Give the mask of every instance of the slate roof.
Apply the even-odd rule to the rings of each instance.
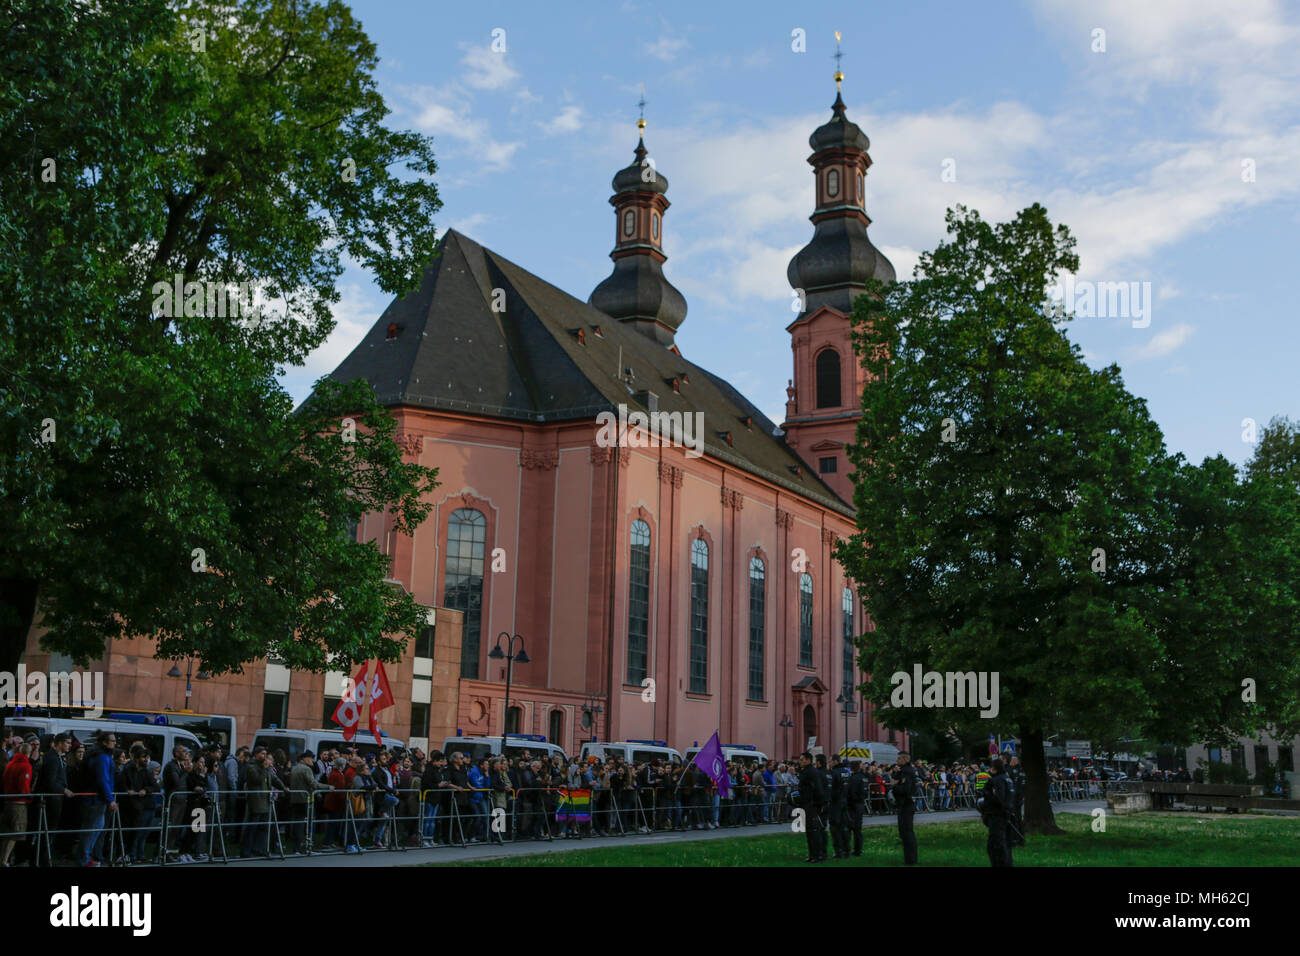
[[[660,412],[704,412],[705,453],[852,518],[853,509],[817,477],[776,433],[777,427],[729,383],[451,229],[440,240],[440,253],[424,274],[419,290],[393,301],[330,378],[340,381],[367,380],[384,406],[410,406],[541,423],[589,419],[624,402],[630,410],[644,410],[642,389],[657,394]],[[493,311],[494,289],[504,289],[503,311]],[[622,366],[632,372],[626,383],[617,376],[621,348]],[[676,395],[669,380],[684,378]],[[720,434],[730,432],[732,445]]]

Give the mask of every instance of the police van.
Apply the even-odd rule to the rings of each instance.
[[[186,746],[194,757],[201,754],[201,743],[193,733],[183,728],[167,724],[165,714],[154,715],[153,720],[142,714],[131,715],[110,713],[98,718],[76,718],[40,717],[21,715],[9,716],[4,719],[5,732],[24,736],[35,732],[40,738],[42,751],[47,750],[53,737],[60,733],[69,733],[88,747],[93,745],[96,734],[107,732],[115,733],[117,749],[129,752],[130,747],[137,742],[144,745],[155,762],[164,764],[171,760],[174,747],[180,745]]]
[[[380,746],[368,730],[359,730],[350,741],[346,741],[341,730],[302,730],[272,727],[258,729],[254,736],[251,749],[255,751],[259,747],[264,747],[273,754],[277,750],[284,750],[291,766],[306,749],[318,755],[324,750],[341,750],[353,746],[363,756],[379,752]],[[405,747],[405,742],[391,737],[381,730],[380,734],[384,747],[390,751]]]
[[[656,758],[663,763],[680,764],[684,762],[680,752],[667,746],[666,742],[661,740],[633,740],[618,742],[587,742],[582,744],[581,755],[583,763],[587,762],[590,756],[602,761],[612,757],[617,757],[630,764],[648,764]]]
[[[839,756],[850,761],[861,761],[864,765],[874,762],[883,766],[891,765],[897,762],[897,758],[900,751],[895,745],[873,741],[849,741],[836,752]]]
[[[768,760],[768,756],[752,745],[722,745],[721,750],[725,760],[729,762],[738,762],[750,767],[757,766],[761,767],[765,766]],[[692,764],[702,748],[697,745],[685,750],[685,760],[687,764]]]
[[[498,736],[452,736],[444,738],[442,751],[449,758],[452,753],[458,752],[468,757],[475,763],[485,757],[502,754],[502,738]],[[522,756],[526,750],[535,758],[549,760],[557,756],[567,764],[568,760],[562,748],[548,741],[545,736],[538,734],[524,734],[510,733],[506,742],[504,755],[512,758]]]

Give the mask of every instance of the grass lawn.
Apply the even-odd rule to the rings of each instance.
[[[1059,812],[1055,820],[1067,833],[1057,837],[1032,837],[1027,847],[1015,849],[1016,866],[1300,866],[1300,817],[1225,815],[1208,816],[1182,812],[1148,813],[1124,817],[1108,814],[1105,832],[1093,832],[1091,816]],[[804,834],[786,833],[701,841],[676,840],[654,845],[607,845],[600,848],[431,865],[519,867],[630,866],[805,866],[806,848]],[[920,866],[989,866],[985,850],[986,830],[977,820],[917,825]],[[901,866],[901,846],[893,826],[875,826],[864,829],[863,857],[840,861],[829,860],[824,867]]]

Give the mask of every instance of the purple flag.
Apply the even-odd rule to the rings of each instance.
[[[704,746],[697,754],[694,761],[695,765],[713,780],[718,789],[720,796],[729,798],[730,790],[726,769],[726,761],[722,751],[717,732],[715,732]]]

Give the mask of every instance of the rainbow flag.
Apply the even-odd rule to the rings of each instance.
[[[561,788],[559,792],[559,801],[556,811],[556,818],[557,822],[571,821],[584,822],[590,821],[591,790],[587,789],[571,789]]]

